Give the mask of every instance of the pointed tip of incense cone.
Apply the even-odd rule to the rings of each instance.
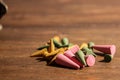
[[[80,47],[81,50],[83,47],[88,47],[87,43],[82,43]]]

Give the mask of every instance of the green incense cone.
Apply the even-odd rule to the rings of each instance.
[[[70,46],[68,45],[62,45],[57,48],[62,48]]]
[[[89,41],[88,46],[89,49],[93,49],[92,46],[96,45],[92,42],[90,42]]]
[[[96,54],[90,49],[86,47],[85,47],[81,50],[87,54],[85,55],[92,55],[96,57]]]
[[[110,62],[112,60],[113,56],[109,54],[106,54],[104,57],[104,61],[106,62]]]
[[[69,43],[68,48],[72,47],[74,44],[73,43]]]
[[[86,65],[85,57],[84,53],[80,50],[75,54],[78,60],[82,62],[83,65]]]
[[[60,48],[58,47],[62,46],[62,44],[56,40],[54,38],[53,40],[55,47]]]
[[[61,41],[63,45],[68,45],[69,43],[69,42],[68,38],[63,38]]]
[[[50,46],[48,45],[44,45],[46,46],[42,46],[38,48],[37,49],[37,50],[41,50],[45,48],[48,48]]]

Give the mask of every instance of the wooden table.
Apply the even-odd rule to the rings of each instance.
[[[112,0],[106,1],[102,0],[98,1],[94,0],[87,1],[89,0],[77,0],[79,1],[71,0],[17,0],[5,0],[9,8],[8,14],[1,19],[0,23],[3,24],[3,28],[0,32],[0,80],[23,80],[21,79],[28,80],[119,80],[120,72],[119,74],[120,68],[120,56],[119,51],[120,53],[119,47],[120,39],[119,34],[120,36],[120,7],[119,5],[120,1],[118,0]],[[38,47],[43,45],[51,38],[56,35],[58,35],[62,37],[68,37],[71,43],[79,44],[79,45],[84,42],[87,42],[92,41],[96,43],[94,44],[112,44],[116,45],[117,49],[117,51],[112,62],[108,63],[102,62],[99,61],[103,60],[103,57],[99,56],[96,59],[96,64],[92,67],[86,67],[80,70],[75,70],[66,68],[51,66],[47,66],[45,61],[40,61],[36,59],[38,58],[33,58],[29,57]]]

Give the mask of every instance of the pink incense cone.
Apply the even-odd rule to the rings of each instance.
[[[114,45],[95,45],[91,47],[93,47],[93,48],[101,52],[108,54],[114,55],[116,51],[116,46]]]
[[[93,66],[95,63],[95,57],[92,55],[86,55],[85,59],[88,66]]]
[[[75,45],[69,49],[69,51],[70,49],[73,54],[74,54],[79,50],[79,46],[77,45]]]
[[[68,50],[64,52],[64,55],[68,57],[74,57],[75,55],[70,51],[72,50]]]
[[[68,50],[64,52],[64,55],[70,59],[77,64],[82,68],[85,66],[78,60],[77,59],[73,53],[69,50]]]
[[[64,55],[62,54],[58,54],[55,61],[57,64],[65,66],[70,68],[79,69],[81,67],[79,65],[74,62]]]

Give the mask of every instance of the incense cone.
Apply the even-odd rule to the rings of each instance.
[[[84,53],[80,50],[76,53],[76,57],[77,57],[79,61],[81,61],[83,65],[86,65],[85,57]]]
[[[63,45],[69,45],[69,41],[68,38],[63,38],[61,41]]]
[[[45,54],[46,51],[47,53],[47,49],[45,48],[41,50],[39,50],[37,51],[32,54],[31,57],[33,57],[44,56]]]
[[[85,58],[87,65],[88,66],[93,66],[95,63],[95,57],[92,55],[86,55]]]
[[[69,50],[72,50],[70,51],[74,54],[79,50],[79,46],[77,45],[72,46]]]
[[[62,54],[58,54],[55,60],[56,63],[60,65],[65,66],[70,68],[79,69],[81,67],[79,65],[74,62],[64,55]]]
[[[82,43],[80,47],[81,50],[83,47],[88,47],[87,43]]]
[[[68,50],[64,52],[64,55],[70,59],[81,67],[81,68],[84,67],[83,65],[76,57],[70,50]]]
[[[48,48],[48,52],[51,53],[49,52],[54,52],[55,51],[55,47],[53,41],[53,39],[51,39],[50,42],[49,46],[50,45]]]
[[[101,52],[108,54],[114,55],[116,51],[116,46],[114,45],[94,45],[93,48]]]

